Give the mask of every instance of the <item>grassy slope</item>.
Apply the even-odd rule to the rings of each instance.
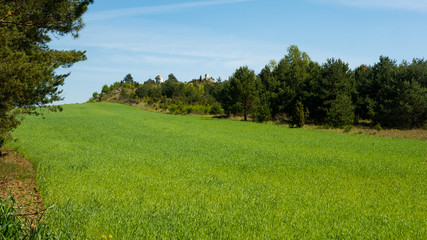
[[[56,204],[57,208],[49,214],[52,227],[59,232],[74,232],[74,236],[98,238],[103,234],[125,239],[146,238],[208,238],[349,238],[382,239],[399,238],[422,239],[427,237],[427,171],[426,156],[427,142],[420,141],[340,135],[299,129],[290,129],[270,125],[185,116],[177,116],[153,113],[122,105],[109,103],[64,106],[65,112],[46,115],[46,119],[28,118],[14,134],[20,140],[15,146],[31,160],[37,163],[38,181],[46,205]]]

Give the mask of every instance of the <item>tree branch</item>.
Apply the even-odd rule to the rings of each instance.
[[[16,214],[13,216],[31,216],[36,215],[43,214],[48,210],[53,208],[57,206],[55,205],[53,205],[43,210],[34,212],[32,213],[20,214]]]
[[[53,23],[49,22],[45,24],[43,25],[45,26],[35,24],[33,23],[26,23],[10,21],[6,21],[5,19],[0,19],[0,24],[11,24],[23,26],[30,27],[35,27],[44,29],[48,28],[47,26],[55,25],[59,25],[63,23],[62,21]]]

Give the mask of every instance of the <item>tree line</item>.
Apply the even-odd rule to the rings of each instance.
[[[105,85],[100,94],[94,93],[93,100],[99,100],[112,91],[121,90],[120,95],[123,99],[145,102],[156,107],[176,113],[189,113],[193,112],[214,114],[239,115],[246,120],[251,119],[258,122],[273,121],[287,121],[292,127],[301,127],[307,122],[338,127],[364,123],[379,127],[392,128],[410,128],[425,127],[427,123],[427,62],[423,59],[414,59],[410,62],[404,61],[399,64],[388,57],[381,56],[378,62],[371,66],[362,65],[353,70],[343,60],[331,58],[322,64],[312,61],[307,53],[301,51],[295,45],[289,47],[286,55],[279,62],[271,61],[258,74],[246,66],[239,67],[227,81],[198,78],[185,83],[177,80],[172,73],[165,82],[160,84],[150,79],[142,84],[135,82],[129,73],[124,79],[109,86]]]

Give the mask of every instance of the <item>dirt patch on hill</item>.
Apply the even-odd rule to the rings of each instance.
[[[423,129],[400,130],[394,129],[376,130],[368,127],[356,126],[352,127],[350,131],[346,132],[345,130],[341,129],[326,129],[320,126],[311,126],[309,125],[304,128],[312,129],[318,131],[332,132],[340,134],[358,135],[367,136],[371,136],[391,138],[411,139],[418,140],[422,140],[427,141],[427,130]]]
[[[34,213],[42,210],[43,206],[41,197],[37,189],[36,182],[36,173],[33,164],[18,154],[17,152],[10,149],[3,149],[2,154],[0,157],[0,198],[5,200],[8,196],[12,196],[20,207],[23,207],[22,213]]]

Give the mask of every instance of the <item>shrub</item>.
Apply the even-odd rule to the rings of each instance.
[[[108,85],[105,84],[102,88],[102,89],[101,93],[105,93],[105,94],[109,92],[110,92],[110,87],[109,89]]]
[[[125,83],[122,84],[122,88],[133,89],[135,89],[135,86],[130,83],[125,82]]]
[[[347,133],[350,132],[353,127],[353,125],[346,125],[343,130],[343,132]]]
[[[216,103],[212,104],[209,110],[209,114],[223,114],[224,112],[224,111],[219,103]]]
[[[378,124],[380,123],[376,124],[374,128],[378,131],[379,131],[383,130],[380,124]]]

